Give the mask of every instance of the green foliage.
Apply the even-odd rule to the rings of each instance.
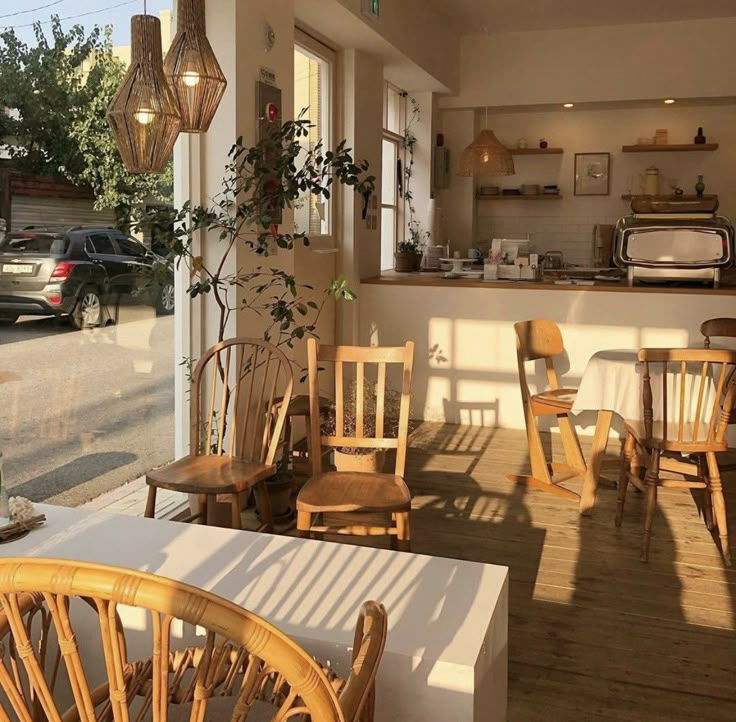
[[[411,105],[410,118],[404,131],[403,146],[406,152],[407,159],[404,170],[404,197],[408,210],[408,217],[407,226],[408,236],[398,244],[398,251],[406,253],[414,252],[419,255],[423,253],[424,248],[430,240],[431,236],[430,232],[423,229],[421,223],[415,218],[416,214],[414,203],[413,193],[411,189],[415,163],[414,155],[417,139],[412,127],[421,120],[421,110],[416,99],[403,89],[401,97],[408,99]]]
[[[269,126],[269,132],[254,146],[246,146],[241,138],[232,146],[219,193],[208,207],[186,204],[180,209],[151,209],[137,226],[144,230],[160,229],[156,240],[169,248],[169,262],[186,263],[192,281],[187,291],[192,299],[207,294],[212,296],[219,310],[218,340],[223,340],[231,313],[250,310],[267,320],[264,338],[278,345],[285,344],[289,346],[315,331],[320,314],[329,298],[353,301],[356,297],[343,277],[335,279],[325,291],[321,303],[304,299],[305,292],[314,290],[309,286],[298,284],[294,276],[277,268],[261,265],[252,270],[232,269],[231,257],[240,243],[258,258],[267,259],[275,248],[292,250],[297,242],[309,245],[310,241],[304,232],[282,233],[276,223],[281,210],[294,207],[306,191],[328,200],[338,183],[357,193],[374,192],[375,177],[367,175],[369,163],[355,160],[343,140],[334,151],[326,149],[321,141],[308,151],[305,147],[312,125],[301,116],[296,120]],[[194,235],[202,231],[219,239],[222,251],[207,263],[192,252]]]
[[[127,173],[110,133],[106,119],[107,108],[125,71],[124,67],[113,55],[109,29],[93,28],[88,35],[80,25],[64,32],[58,17],[53,17],[49,38],[39,23],[34,26],[36,44],[31,46],[20,40],[11,28],[0,33],[0,97],[6,112],[0,112],[0,138],[7,148],[16,169],[33,174],[65,177],[76,184],[90,187],[96,195],[98,209],[106,208],[133,207],[147,199],[170,200],[173,182],[171,169],[162,176],[138,176]]]

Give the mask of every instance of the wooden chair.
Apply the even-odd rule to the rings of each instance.
[[[550,320],[533,320],[515,323],[519,376],[526,427],[532,475],[511,474],[507,476],[509,480],[553,493],[569,500],[578,501],[580,495],[559,485],[565,481],[585,474],[586,466],[570,414],[577,393],[577,389],[561,388],[554,364],[554,358],[564,352],[562,335],[556,323]],[[556,416],[567,464],[553,463],[547,460],[542,442],[537,419],[543,416]],[[525,362],[541,360],[545,361],[548,390],[533,395],[530,390],[526,373]]]
[[[362,606],[356,631],[352,667],[346,680],[337,677],[276,627],[238,605],[200,589],[162,577],[122,568],[64,560],[8,558],[0,560],[0,690],[0,720],[87,722],[147,720],[151,722],[182,722],[268,720],[275,722],[308,718],[316,722],[369,722],[373,715],[374,682],[385,644],[388,623],[383,606],[371,601]]]
[[[407,450],[414,344],[409,342],[403,347],[379,347],[323,346],[311,338],[308,342],[308,358],[312,449],[355,447],[370,449],[397,449],[394,473],[340,472],[322,472],[322,453],[313,453],[313,475],[297,496],[297,527],[302,536],[325,533],[364,536],[391,536],[392,544],[405,552],[410,550],[411,531],[410,526],[411,494],[404,480]],[[334,363],[337,436],[323,436],[320,427],[318,374],[320,366]],[[387,368],[389,364],[400,366],[402,376],[400,409],[397,438],[384,437]],[[363,403],[366,380],[366,364],[377,365],[375,437],[366,437]],[[344,416],[344,365],[356,366],[356,418],[354,435],[346,428]],[[382,525],[356,519],[354,523],[328,525],[324,524],[324,514],[379,514],[391,517],[390,522]],[[321,524],[314,523],[322,516]]]
[[[711,348],[711,338],[715,337],[736,339],[736,318],[714,318],[705,321],[701,324],[700,331],[704,338],[704,348]],[[736,471],[736,462],[729,464],[721,464],[721,472]],[[730,425],[736,425],[736,409],[734,409],[731,414],[729,422]]]
[[[642,427],[636,430],[629,424],[630,433],[635,433],[649,460],[645,478],[646,510],[641,556],[642,561],[648,561],[652,525],[656,508],[658,487],[703,488],[706,502],[706,520],[709,527],[717,526],[724,560],[729,567],[731,563],[728,539],[726,510],[717,455],[727,449],[725,434],[736,397],[736,381],[732,377],[736,364],[736,351],[684,349],[641,349],[639,359],[644,365],[642,400],[644,420]],[[667,463],[667,470],[677,470],[680,463],[682,473],[695,479],[666,479],[661,477],[666,453],[695,457],[697,464],[675,460],[675,467]],[[655,419],[653,409],[652,366],[661,373],[662,420]],[[629,476],[623,475],[618,494],[616,525],[621,526]],[[673,422],[668,415],[668,384],[677,405],[674,410],[677,420]],[[688,371],[688,364],[696,364],[701,372],[694,382]],[[713,398],[708,404],[709,387],[715,383]]]
[[[265,341],[245,338],[236,338],[219,343],[208,351],[196,366],[192,380],[191,417],[192,451],[189,456],[147,473],[146,480],[149,490],[145,516],[151,518],[155,516],[156,494],[158,488],[198,495],[199,511],[187,520],[207,523],[209,497],[230,504],[232,528],[241,529],[242,496],[253,489],[257,495],[264,529],[273,532],[273,520],[265,481],[276,473],[276,457],[293,386],[293,377],[290,362],[283,352]],[[274,405],[277,394],[288,402]]]

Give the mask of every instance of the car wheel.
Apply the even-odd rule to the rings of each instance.
[[[85,288],[82,292],[70,317],[73,327],[79,330],[89,328],[100,326],[103,312],[101,299],[97,291],[91,288]]]
[[[0,326],[9,326],[14,324],[18,319],[21,314],[0,313]]]
[[[156,305],[157,311],[161,314],[169,315],[173,313],[175,309],[175,287],[173,282],[168,283],[164,283],[159,292]]]

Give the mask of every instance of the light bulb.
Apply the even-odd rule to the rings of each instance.
[[[145,107],[141,108],[134,113],[135,120],[140,124],[145,126],[151,124],[155,118],[155,114],[153,110]]]
[[[568,109],[570,109],[574,107],[574,103],[569,102],[563,104],[563,108]]]
[[[198,72],[194,71],[185,71],[182,75],[182,79],[185,86],[192,88],[197,86],[200,82],[201,78]]]
[[[483,163],[488,163],[490,159],[490,156],[488,152],[486,151],[482,154],[481,159]]]
[[[676,100],[672,98],[668,98],[663,101],[665,104],[670,105],[675,104]]]

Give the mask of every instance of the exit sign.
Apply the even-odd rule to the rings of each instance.
[[[363,13],[366,15],[377,18],[380,17],[380,0],[363,0]]]

